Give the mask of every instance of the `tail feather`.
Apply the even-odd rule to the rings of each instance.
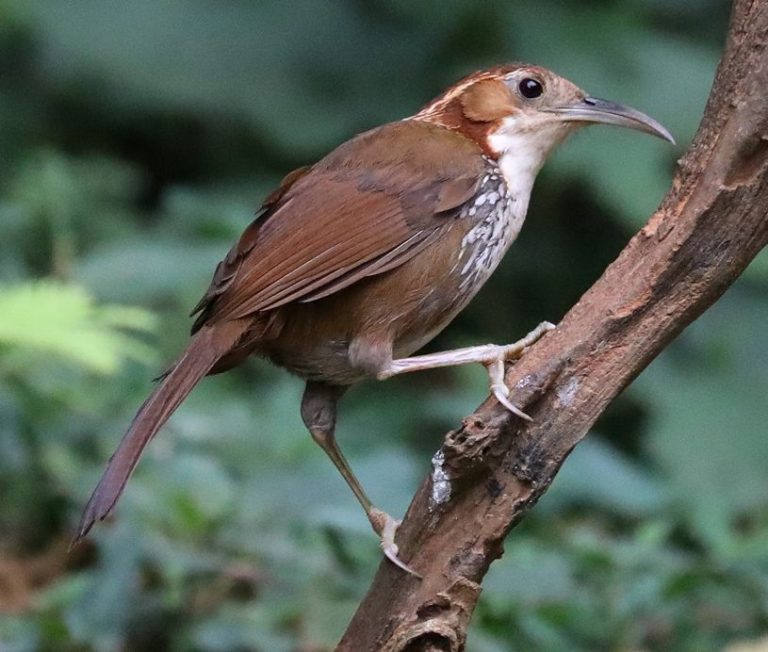
[[[83,513],[72,546],[85,537],[96,521],[102,520],[110,514],[119,498],[145,447],[197,384],[214,366],[219,359],[232,349],[246,328],[243,319],[205,327],[196,333],[185,351],[140,408],[108,464]]]

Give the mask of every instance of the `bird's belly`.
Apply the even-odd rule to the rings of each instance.
[[[280,334],[265,350],[268,357],[277,364],[304,378],[338,384],[350,384],[376,374],[382,365],[392,359],[411,355],[436,336],[472,298],[466,288],[460,293],[456,280],[449,274],[451,267],[438,264],[432,264],[431,272],[442,270],[443,274],[428,277],[412,268],[410,260],[399,269],[365,280],[336,294],[314,302],[287,306],[284,310],[284,325]],[[361,364],[349,350],[361,342],[367,350],[381,352],[371,364]]]
[[[286,309],[284,327],[279,337],[263,351],[273,362],[306,379],[344,385],[351,384],[375,375],[388,360],[410,356],[430,341],[450,323],[479,290],[484,279],[481,275],[462,285],[448,273],[435,284],[425,283],[423,277],[405,290],[397,278],[378,278],[370,285],[375,287],[375,292],[342,291],[339,295],[306,304],[296,304]],[[355,342],[362,342],[372,352],[373,362],[366,366],[349,353]],[[379,294],[385,295],[397,291],[403,299],[399,303],[376,300]]]

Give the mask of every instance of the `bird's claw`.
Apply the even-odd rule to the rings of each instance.
[[[532,421],[531,417],[513,404],[509,399],[510,391],[505,382],[505,361],[518,359],[526,348],[534,343],[546,333],[554,329],[555,325],[549,322],[542,322],[534,330],[519,341],[510,345],[496,347],[495,355],[485,363],[488,370],[490,382],[490,390],[497,401],[515,415],[527,421]]]
[[[490,391],[499,403],[515,415],[527,421],[532,421],[532,418],[512,403],[509,399],[510,391],[504,381],[504,358],[499,358],[487,364],[490,381]]]
[[[401,521],[394,519],[388,514],[376,508],[372,508],[369,514],[369,518],[374,529],[380,538],[380,546],[386,558],[401,569],[419,579],[423,577],[411,568],[398,557],[399,549],[394,539],[396,533]]]

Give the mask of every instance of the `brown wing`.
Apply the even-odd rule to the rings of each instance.
[[[262,214],[246,229],[239,241],[217,268],[211,285],[194,312],[202,311],[192,330],[206,323],[239,318],[260,311],[269,310],[290,302],[314,300],[340,290],[367,276],[381,273],[400,265],[433,240],[442,228],[474,194],[487,166],[477,145],[455,132],[425,123],[406,121],[377,128],[345,143],[314,166],[291,174],[267,201]]]
[[[292,171],[285,176],[277,189],[267,196],[259,210],[253,222],[245,229],[238,242],[218,264],[215,270],[211,283],[203,296],[191,311],[191,315],[203,311],[201,318],[205,316],[205,311],[211,306],[215,299],[229,287],[243,259],[255,245],[259,228],[266,217],[276,207],[287,190],[302,176],[309,172],[311,166],[304,166]],[[192,329],[194,333],[205,320],[198,319]]]

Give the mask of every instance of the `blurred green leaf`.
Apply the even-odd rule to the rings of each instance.
[[[46,354],[52,353],[76,362],[96,372],[105,374],[114,373],[124,357],[149,363],[153,358],[152,350],[136,338],[122,332],[123,329],[148,332],[154,324],[151,314],[141,309],[122,306],[97,306],[86,292],[80,288],[49,281],[15,286],[0,286],[0,314],[6,315],[0,323],[0,343]]]
[[[635,388],[656,406],[654,423],[648,437],[648,447],[667,475],[673,495],[695,525],[698,533],[718,546],[727,546],[732,532],[733,521],[742,511],[765,507],[768,494],[768,478],[765,473],[765,461],[768,457],[768,442],[762,428],[755,428],[755,424],[768,422],[768,403],[764,400],[768,379],[768,356],[762,342],[765,320],[764,308],[749,304],[747,293],[734,289],[688,330],[672,348],[669,355],[655,362],[638,380]],[[738,367],[740,377],[734,382],[729,382]]]
[[[562,509],[562,504],[587,504],[628,516],[651,515],[661,510],[670,499],[660,479],[643,470],[593,434],[575,450],[542,501],[542,506],[545,510],[552,502]]]

